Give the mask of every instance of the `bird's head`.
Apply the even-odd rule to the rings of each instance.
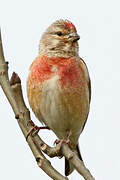
[[[39,50],[39,54],[42,55],[46,55],[52,57],[52,56],[59,57],[69,57],[78,56],[78,41],[80,38],[80,36],[78,35],[75,27],[70,21],[66,20],[59,20],[50,25],[42,36],[41,40],[40,41]]]

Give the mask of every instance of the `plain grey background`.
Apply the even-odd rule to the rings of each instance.
[[[29,107],[26,94],[26,81],[29,70],[29,66],[38,54],[38,46],[41,35],[51,23],[58,19],[64,18],[72,21],[75,25],[81,37],[79,44],[79,51],[80,55],[85,61],[87,63],[91,78],[92,86],[92,96],[91,107],[88,121],[79,141],[83,158],[86,165],[94,176],[96,180],[107,180],[120,179],[120,154],[120,144],[119,140],[120,132],[120,65],[120,9],[120,3],[116,0],[103,0],[99,1],[95,0],[87,0],[83,1],[77,0],[62,0],[58,1],[54,0],[46,0],[42,1],[38,0],[0,0],[0,25],[2,30],[3,44],[6,61],[9,61],[9,75],[14,71],[18,73],[22,81],[24,97],[27,105]],[[5,180],[11,179],[16,180],[27,179],[31,180],[36,179],[42,179],[49,180],[50,178],[38,168],[31,152],[22,134],[14,117],[14,115],[1,89],[0,90],[0,172],[0,179]],[[52,132],[44,130],[39,133],[48,144],[52,145],[56,137]],[[53,158],[55,159],[51,159],[52,165],[61,172],[64,173],[64,159]],[[75,180],[82,179],[75,170],[74,173],[68,178],[71,180]],[[32,113],[32,118],[37,125],[40,126],[40,124]]]

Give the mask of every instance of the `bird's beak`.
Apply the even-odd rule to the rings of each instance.
[[[69,33],[69,38],[74,42],[78,41],[80,38],[80,36],[76,33],[78,32],[74,32],[70,34]]]

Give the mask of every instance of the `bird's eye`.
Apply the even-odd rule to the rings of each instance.
[[[58,37],[59,36],[62,36],[63,35],[62,32],[58,31],[60,32],[57,32]]]

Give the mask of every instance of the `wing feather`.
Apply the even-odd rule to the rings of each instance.
[[[87,82],[88,85],[89,95],[89,104],[91,100],[91,82],[88,69],[86,64],[84,60],[81,58],[80,57],[80,62],[82,62],[84,70],[85,70],[85,72],[88,84]]]
[[[88,69],[86,64],[82,58],[80,58],[80,63],[84,64],[83,65],[83,67],[85,71],[87,82],[89,94],[89,105],[91,101],[91,82]],[[82,132],[84,128],[87,121],[88,116],[89,112],[88,113],[86,117],[86,119],[83,126],[82,130]]]

